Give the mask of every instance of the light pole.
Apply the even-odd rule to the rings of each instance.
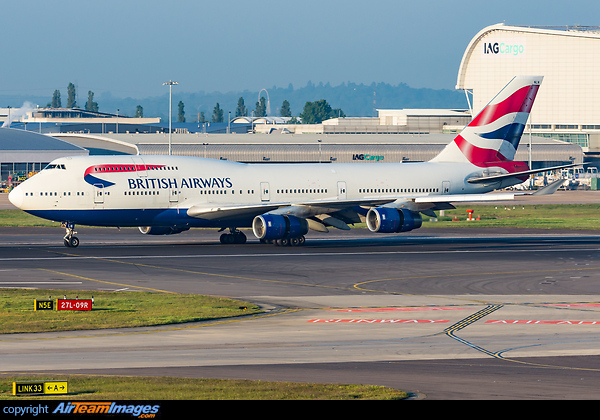
[[[172,155],[171,146],[171,130],[172,108],[172,86],[174,85],[178,85],[178,82],[176,82],[169,80],[171,81],[165,82],[164,81],[163,85],[169,85],[169,140],[168,151],[168,155]]]

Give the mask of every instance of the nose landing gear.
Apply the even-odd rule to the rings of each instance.
[[[75,227],[74,223],[64,222],[62,224],[61,222],[61,227],[64,227],[66,231],[66,235],[64,237],[64,244],[66,247],[70,247],[75,248],[79,245],[79,239],[73,234],[76,234]]]

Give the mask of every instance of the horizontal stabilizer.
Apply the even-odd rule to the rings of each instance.
[[[550,195],[557,191],[563,184],[564,183],[564,179],[560,178],[562,179],[557,180],[546,186],[534,192],[529,194],[530,195]]]
[[[464,202],[487,201],[514,200],[515,193],[495,193],[493,194],[462,194],[440,195],[433,195],[414,198],[414,203],[425,203],[448,202]]]
[[[584,165],[580,163],[574,163],[572,164],[562,165],[558,166],[539,169],[535,169],[524,171],[509,173],[469,179],[466,181],[473,184],[483,183],[496,182],[511,178],[516,178],[520,176],[533,174],[561,169]]]

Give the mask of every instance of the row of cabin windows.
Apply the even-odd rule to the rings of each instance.
[[[391,189],[359,189],[358,193],[438,193],[440,188],[416,188],[400,189],[395,188]],[[316,193],[327,193],[327,189],[278,189],[277,193],[285,194],[296,193],[307,193],[311,194]],[[155,190],[146,190],[142,191],[125,191],[123,195],[159,195],[159,191]],[[200,194],[227,194],[227,190],[200,190]],[[58,192],[40,192],[38,196],[57,196]],[[105,195],[110,195],[109,191],[103,192],[98,190],[97,194],[98,196]],[[67,196],[71,196],[71,192],[63,192],[63,197]],[[27,192],[24,195],[33,197],[35,193]],[[73,195],[83,196],[85,192],[77,192]],[[254,194],[254,190],[247,190],[247,194]],[[235,190],[231,190],[231,194],[235,194]],[[239,194],[243,195],[243,190],[240,190]]]
[[[376,189],[370,188],[372,189],[359,189],[358,192],[361,193],[435,193],[439,192],[439,188],[402,188],[382,189],[380,188]]]
[[[58,196],[58,192],[39,192],[39,196]],[[36,194],[32,192],[25,192],[25,196],[28,197],[32,197]],[[71,196],[71,192],[63,192],[62,197],[64,197]],[[73,195],[81,196],[85,196],[84,192],[75,192],[77,193],[73,193]]]
[[[153,190],[139,190],[137,191],[126,191],[125,190],[124,195],[159,195],[159,191]]]
[[[155,190],[141,190],[137,191],[125,191],[123,195],[159,195],[159,191]],[[200,190],[200,195],[209,194],[227,194],[227,190]],[[250,194],[254,194],[254,190],[248,190],[247,193]],[[172,191],[172,195],[176,195],[179,193],[176,191]],[[235,194],[235,190],[231,190],[231,194]],[[240,190],[239,194],[243,194],[243,190]]]
[[[116,171],[135,171],[137,167],[125,166],[102,166],[96,167],[94,169],[95,172]],[[147,166],[146,169],[149,170],[178,170],[178,167],[157,167]],[[64,168],[61,168],[65,170],[64,165],[60,165]]]
[[[202,195],[211,194],[227,194],[227,190],[200,190],[200,194]],[[254,190],[247,190],[247,194],[254,194]],[[243,190],[239,190],[239,194],[241,195],[244,193]],[[231,194],[235,194],[235,190],[231,190]]]
[[[277,189],[277,193],[286,194],[303,193],[314,194],[327,193],[327,189]]]

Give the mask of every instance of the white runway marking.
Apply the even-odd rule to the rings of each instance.
[[[0,284],[9,284],[13,285],[18,284],[16,285],[25,284],[52,284],[56,285],[69,284],[81,284],[84,282],[77,282],[49,281],[2,281]]]
[[[125,256],[121,255],[113,256],[60,256],[38,257],[16,257],[3,259],[3,261],[33,261],[40,260],[44,261],[57,260],[71,260],[94,259],[107,260],[112,259],[116,260],[135,259],[162,259],[191,258],[257,258],[261,257],[270,258],[282,256],[289,257],[307,257],[358,256],[381,255],[403,255],[420,254],[418,255],[433,254],[437,255],[444,254],[486,254],[536,252],[575,252],[579,253],[584,252],[599,252],[600,248],[580,248],[526,249],[521,248],[512,250],[502,249],[487,250],[483,249],[473,250],[466,250],[400,251],[349,252],[287,253],[217,254],[163,255],[137,255]]]

